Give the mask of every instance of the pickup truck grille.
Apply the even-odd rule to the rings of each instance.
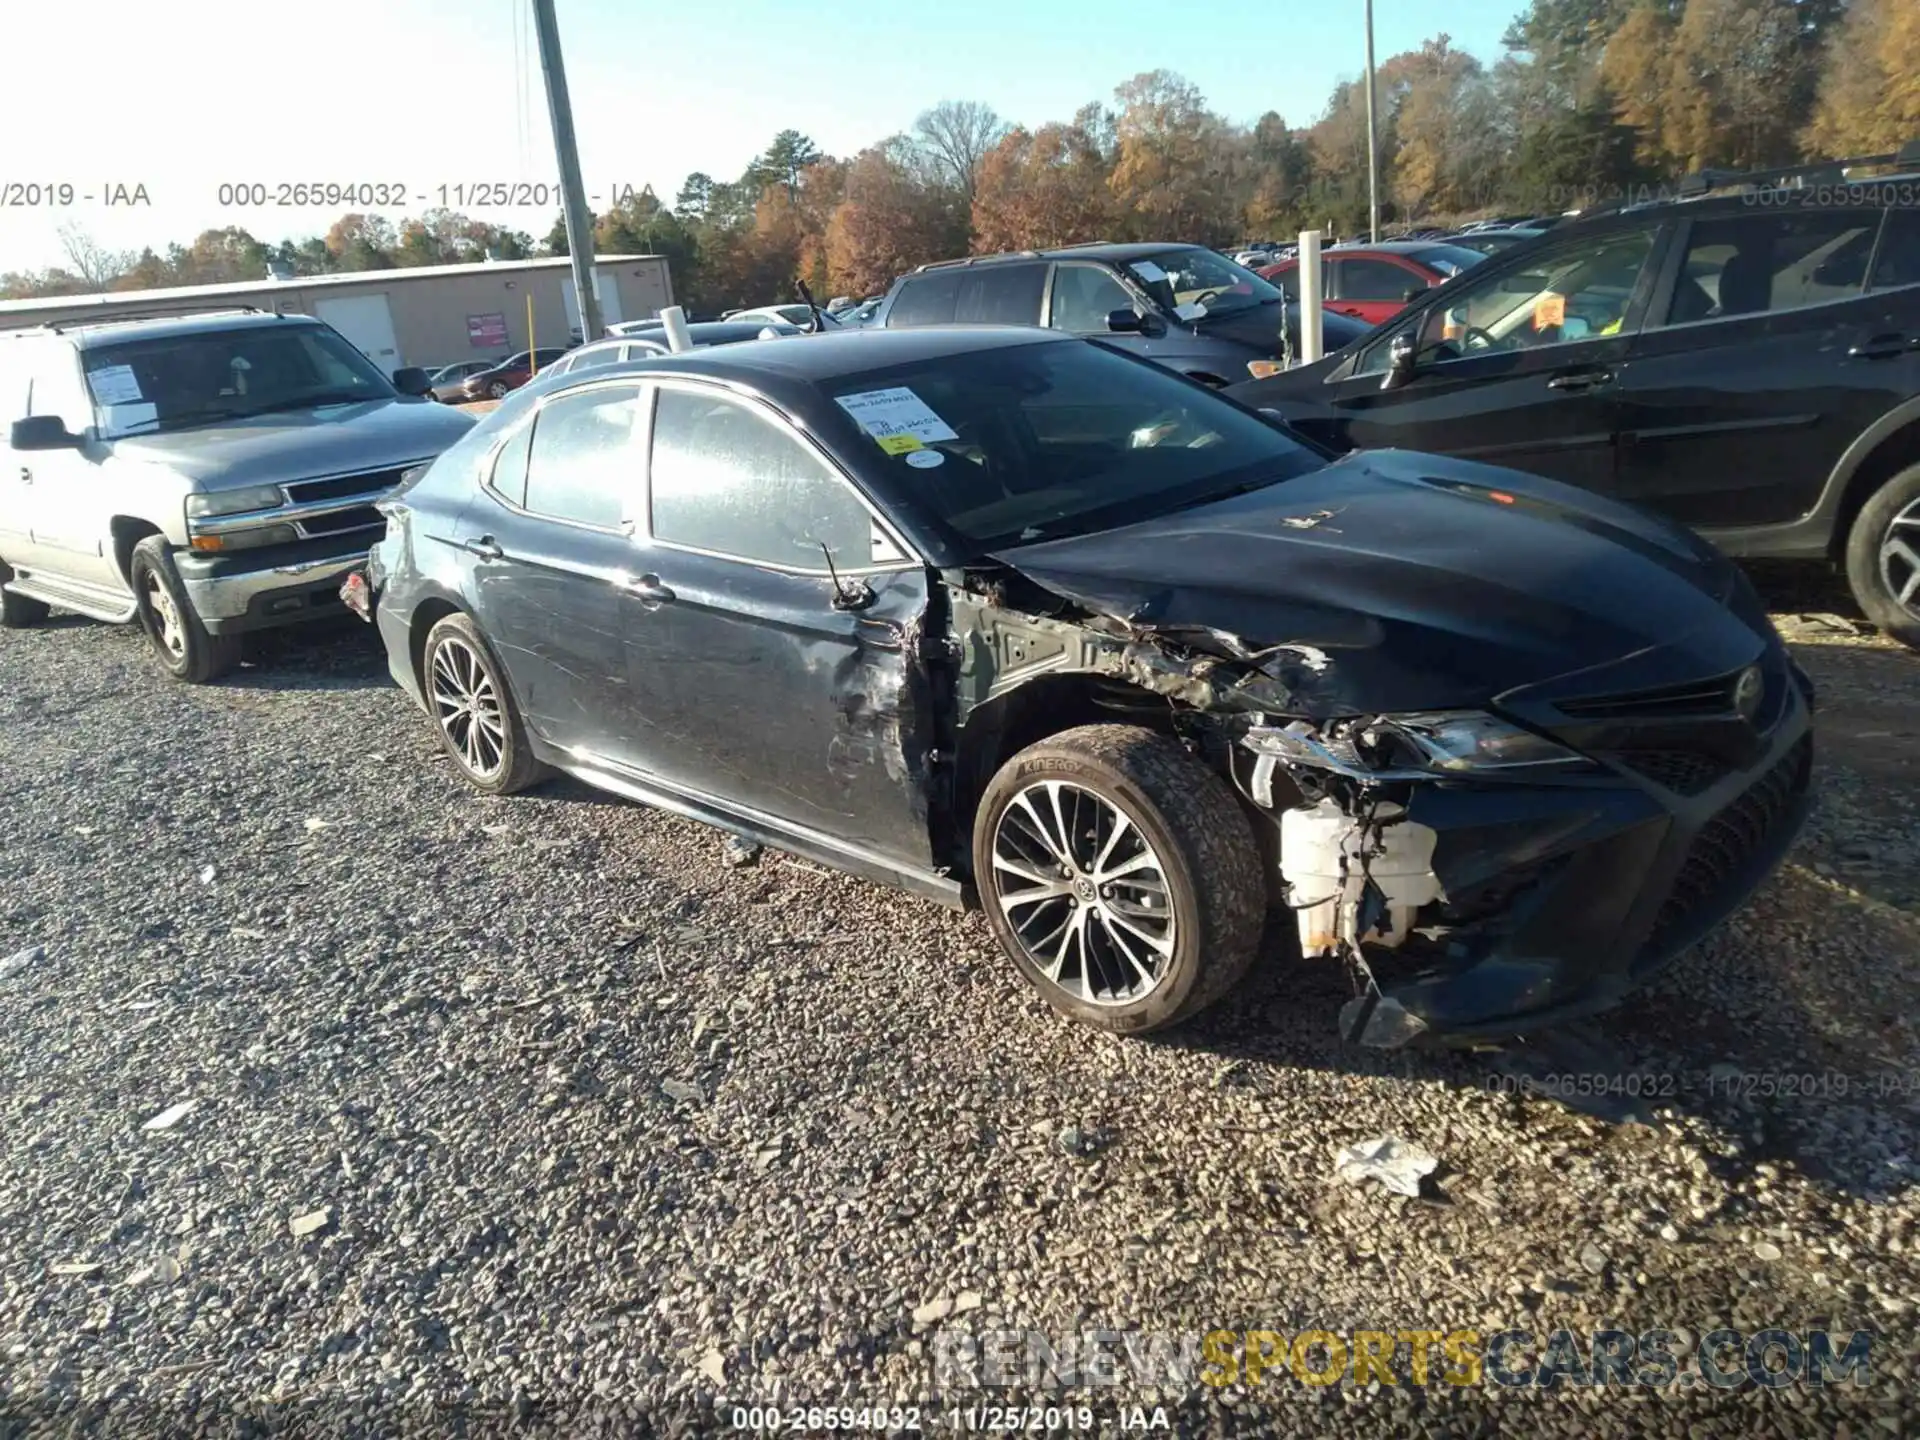
[[[290,504],[301,505],[389,490],[398,485],[406,467],[397,468],[310,481],[291,482],[282,486]]]

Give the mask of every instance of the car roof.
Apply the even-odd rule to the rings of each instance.
[[[157,317],[54,322],[51,326],[13,332],[19,334],[43,334],[54,331],[73,341],[82,350],[141,340],[272,327],[316,328],[323,322],[308,316],[224,311]]]
[[[769,380],[782,387],[811,386],[870,371],[957,355],[1028,345],[1084,342],[1062,333],[1021,326],[957,325],[885,329],[854,329],[809,336],[803,344],[789,343],[789,338],[755,340],[663,356],[637,358],[582,373],[582,380],[630,372],[679,373],[754,386]]]
[[[1102,241],[1044,250],[1014,251],[935,262],[917,267],[909,276],[951,268],[1038,260],[1085,259],[1123,264],[1133,260],[1184,250],[1217,255],[1221,253],[1200,245],[1183,242],[1139,242],[1119,243]]]

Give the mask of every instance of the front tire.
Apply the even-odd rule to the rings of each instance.
[[[509,388],[503,381],[494,381],[488,387],[488,396],[496,401],[504,399],[510,392]]]
[[[1083,1023],[1115,1033],[1141,1034],[1182,1022],[1215,1002],[1243,976],[1257,954],[1266,912],[1266,891],[1256,839],[1226,782],[1169,737],[1137,726],[1091,725],[1063,732],[1017,753],[990,781],[974,821],[973,854],[975,885],[996,938],[1029,983],[1057,1010]]]
[[[241,652],[240,636],[210,634],[195,611],[181,581],[165,536],[153,535],[139,542],[133,549],[129,573],[136,600],[136,616],[163,668],[175,678],[189,684],[205,684],[228,673],[238,663]]]
[[[489,794],[510,795],[545,779],[548,770],[534,756],[522,720],[500,669],[469,617],[457,612],[443,618],[429,631],[422,654],[423,688],[440,744],[470,785]]]
[[[1845,557],[1847,576],[1854,598],[1868,618],[1888,636],[1920,650],[1920,464],[1896,473],[1870,497],[1857,516],[1848,537]]]

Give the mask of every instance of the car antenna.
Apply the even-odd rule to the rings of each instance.
[[[821,546],[834,592],[833,606],[836,610],[847,611],[862,609],[872,602],[872,590],[862,582],[859,588],[851,589],[843,585],[833,561],[830,547],[822,541]]]
[[[811,320],[809,333],[819,334],[824,332],[824,318],[811,293],[810,288],[805,280],[796,278],[795,283],[797,291],[810,310]]]

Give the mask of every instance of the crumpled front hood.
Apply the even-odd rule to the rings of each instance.
[[[473,428],[475,418],[432,401],[382,399],[310,410],[275,412],[193,428],[129,436],[111,441],[115,458],[162,466],[191,480],[201,489],[223,489],[390,468],[435,456]]]
[[[1567,693],[1608,693],[1718,676],[1750,662],[1766,641],[1724,603],[1735,578],[1731,565],[1705,542],[1649,514],[1559,483],[1471,462],[1407,451],[1358,452],[1308,476],[1124,528],[1004,550],[993,556],[1045,588],[1142,631],[1182,632],[1206,649],[1205,631],[1225,632],[1251,648],[1301,646],[1282,664],[1309,711],[1320,714],[1482,707],[1507,691],[1565,677]]]

